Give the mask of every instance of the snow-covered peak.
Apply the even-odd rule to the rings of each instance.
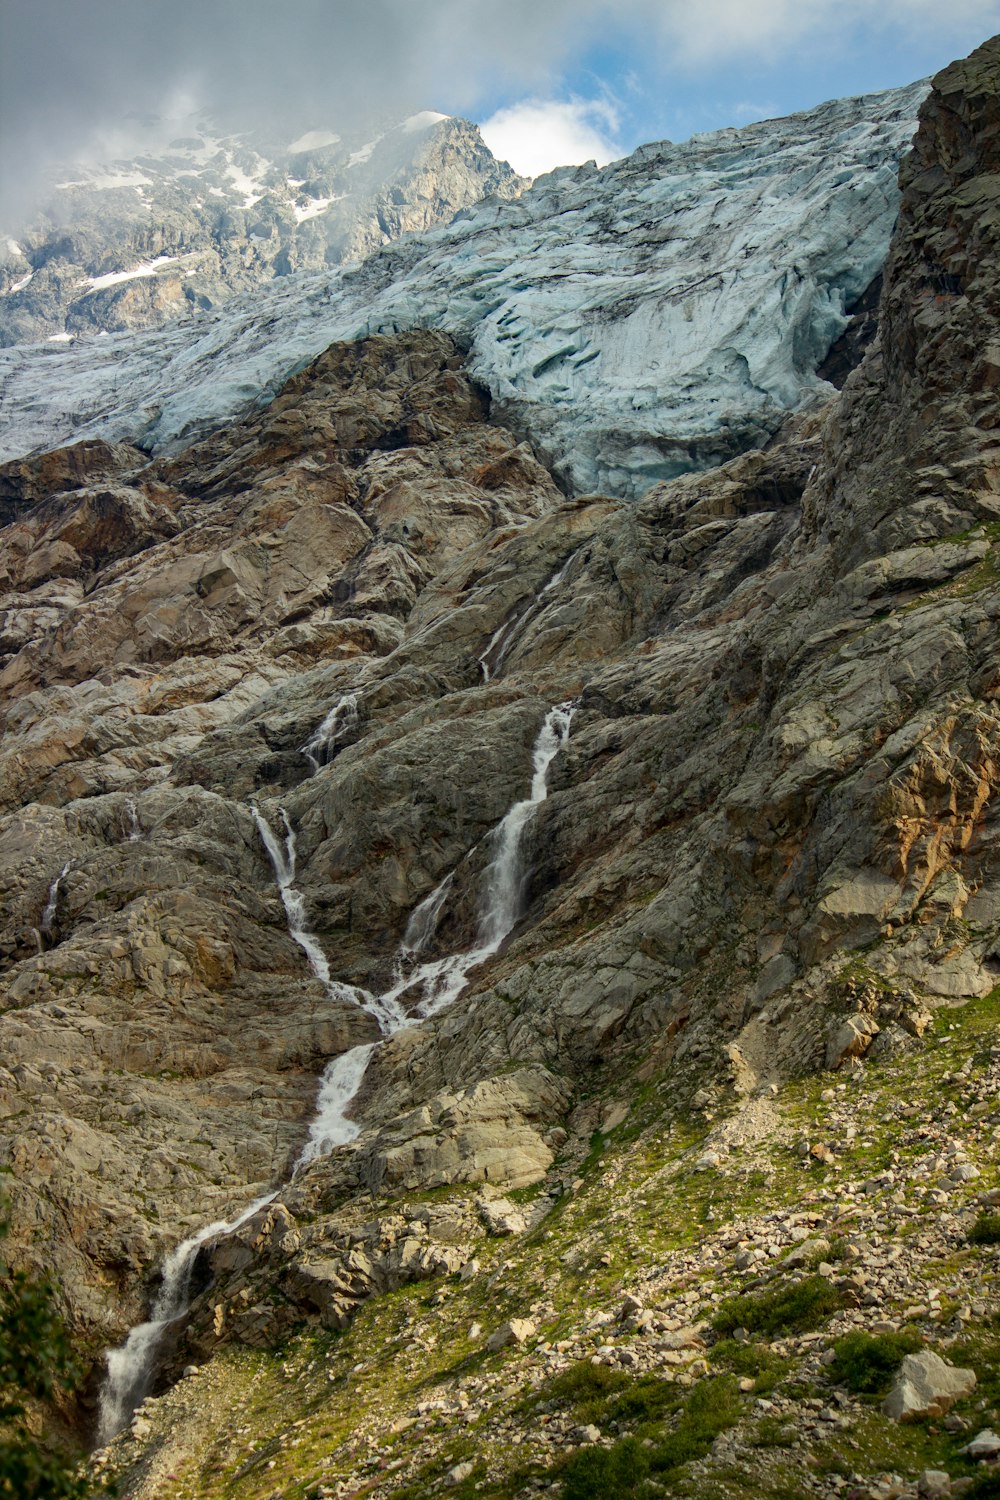
[[[88,434],[131,439],[154,451],[168,451],[274,393],[289,375],[334,340],[417,326],[442,327],[469,342],[472,370],[575,490],[638,493],[656,479],[716,461],[769,437],[785,413],[822,386],[814,372],[847,321],[845,310],[867,288],[883,264],[898,202],[897,165],[912,134],[925,85],[920,84],[674,145],[650,145],[603,169],[585,168],[550,175],[514,202],[488,200],[461,213],[446,227],[393,245],[354,269],[282,281],[193,321],[140,337],[116,337],[67,349],[31,348],[0,355],[4,386],[0,438],[10,456]]]

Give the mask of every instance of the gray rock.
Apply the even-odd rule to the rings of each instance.
[[[491,1352],[495,1352],[512,1344],[521,1344],[535,1335],[536,1329],[535,1324],[530,1320],[514,1318],[508,1321],[490,1335],[485,1346]]]
[[[883,1404],[884,1413],[894,1420],[902,1422],[943,1415],[962,1397],[968,1394],[976,1387],[975,1371],[952,1366],[931,1351],[926,1350],[906,1356],[901,1365],[894,1384]]]
[[[990,1427],[982,1430],[966,1445],[959,1451],[975,1461],[983,1461],[992,1460],[1000,1457],[1000,1438]]]

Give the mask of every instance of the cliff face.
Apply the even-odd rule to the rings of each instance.
[[[4,720],[0,892],[4,905],[3,1160],[16,1174],[13,1243],[26,1263],[56,1267],[77,1339],[95,1353],[144,1317],[163,1252],[267,1192],[278,1196],[191,1258],[189,1294],[156,1354],[161,1381],[212,1355],[208,1370],[150,1407],[114,1452],[135,1494],[257,1494],[278,1483],[428,1495],[450,1481],[515,1494],[570,1472],[551,1465],[562,1447],[611,1446],[636,1432],[635,1406],[600,1407],[614,1431],[562,1423],[572,1385],[547,1384],[575,1358],[656,1377],[660,1416],[735,1354],[704,1349],[723,1292],[794,1282],[818,1257],[831,1297],[823,1339],[881,1320],[943,1337],[947,1312],[885,1267],[860,1280],[850,1266],[903,1231],[920,1277],[963,1276],[977,1306],[990,1271],[964,1245],[977,1194],[997,1188],[992,1016],[1000,950],[998,616],[1000,610],[995,181],[1000,42],[937,78],[904,180],[875,343],[832,403],[791,419],[768,448],[651,487],[639,502],[562,495],[531,449],[498,424],[449,336],[428,330],[333,345],[289,380],[269,407],[159,459],[97,439],[7,465],[0,473]],[[776,1358],[794,1385],[774,1410],[811,1422],[801,1380],[824,1380],[816,1344],[789,1337],[728,1397],[743,1472],[759,1463],[753,1384]],[[969,1117],[906,1123],[935,1090],[955,1084]],[[880,1448],[857,1427],[860,1472],[912,1464],[910,1450]],[[828,1493],[798,1450],[793,1492]],[[701,1477],[725,1494],[725,1444]],[[979,1165],[936,1186],[950,1153]],[[490,928],[504,874],[509,925]],[[938,1027],[953,1074],[921,1038]],[[467,1453],[466,1408],[488,1435]],[[980,1377],[997,1364],[983,1324]],[[931,1456],[962,1464],[947,1433]],[[227,1430],[237,1400],[246,1431]]]
[[[0,267],[0,346],[151,328],[196,315],[278,278],[360,260],[404,233],[432,229],[484,197],[514,198],[526,184],[506,164],[495,160],[471,123],[426,112],[387,129],[345,136],[314,130],[288,144],[248,136],[219,138],[207,127],[139,157],[92,168],[67,168],[67,180],[54,186],[33,223],[11,230]]]

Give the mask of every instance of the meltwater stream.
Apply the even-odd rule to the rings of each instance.
[[[323,983],[331,999],[352,1001],[375,1017],[384,1040],[414,1020],[430,1017],[454,1001],[464,988],[470,971],[495,954],[521,914],[527,874],[521,852],[524,830],[547,795],[549,767],[568,739],[574,707],[566,702],[549,710],[534,743],[530,794],[513,805],[492,832],[493,855],[483,874],[479,922],[473,947],[441,959],[419,962],[419,955],[433,938],[455,879],[452,872],[413,910],[395,961],[393,985],[380,996],[334,980],[319,939],[307,928],[304,898],[295,886],[296,854],[294,832],[284,809],[279,809],[286,837],[278,839],[257,806],[250,809],[275,873],[291,936],[303,951],[315,976]],[[235,1219],[210,1224],[175,1248],[164,1262],[161,1286],[148,1321],[132,1329],[123,1345],[107,1354],[108,1373],[100,1397],[99,1443],[108,1443],[124,1426],[153,1383],[157,1348],[167,1327],[189,1309],[191,1276],[198,1250],[208,1241],[231,1234],[276,1197],[277,1190],[258,1198]],[[361,1127],[346,1113],[361,1089],[371,1058],[382,1042],[357,1045],[331,1061],[322,1075],[308,1138],[293,1167],[292,1178],[308,1163],[357,1137]]]

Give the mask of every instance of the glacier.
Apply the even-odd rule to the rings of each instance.
[[[715,464],[769,439],[788,412],[827,388],[815,371],[849,319],[847,311],[882,268],[898,204],[897,171],[928,85],[831,102],[787,118],[644,147],[608,167],[558,168],[514,201],[484,200],[443,228],[404,238],[356,267],[291,278],[154,332],[17,347],[0,352],[0,456],[11,460],[82,437],[129,441],[154,454],[173,452],[219,424],[271,398],[288,378],[332,342],[418,327],[443,328],[468,346],[471,372],[492,395],[495,415],[529,439],[569,492],[637,496],[656,480]]]

